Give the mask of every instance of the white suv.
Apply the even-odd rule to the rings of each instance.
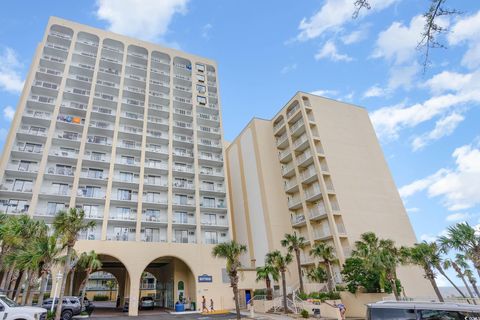
[[[46,320],[47,310],[43,308],[35,307],[21,306],[4,295],[0,295],[0,319],[5,320],[21,320],[19,319],[28,320]]]

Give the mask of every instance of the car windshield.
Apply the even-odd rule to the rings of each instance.
[[[154,299],[151,297],[143,297],[142,299],[145,301],[151,301]]]
[[[0,300],[4,303],[9,307],[17,307],[20,305],[18,304],[14,301],[13,301],[8,298],[4,296],[0,296]]]

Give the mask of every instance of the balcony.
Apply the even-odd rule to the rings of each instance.
[[[293,142],[293,147],[296,151],[300,151],[304,150],[308,147],[309,143],[308,138],[305,134],[301,136]]]
[[[168,218],[166,212],[162,213],[154,213],[156,214],[150,213],[146,213],[144,210],[144,213],[142,215],[142,222],[161,223],[168,223]]]
[[[285,123],[283,120],[279,122],[280,123],[275,124],[273,128],[274,132],[276,132],[285,125]]]
[[[35,110],[31,110],[27,109],[24,114],[24,116],[30,117],[32,118],[46,120],[50,120],[52,115],[50,112],[46,112]]]
[[[305,196],[307,201],[314,201],[319,199],[322,197],[322,193],[320,187],[318,183],[316,183],[312,185],[307,189],[305,191]]]
[[[304,215],[303,214],[299,214],[297,215],[292,215],[291,220],[291,222],[293,227],[298,227],[302,226],[306,224],[306,220]]]
[[[300,261],[301,265],[311,265],[315,263],[314,259],[311,256],[304,253],[301,253],[300,257]]]
[[[302,201],[300,197],[299,196],[296,196],[292,197],[288,197],[288,205],[289,209],[293,210],[300,209],[302,206]]]
[[[331,237],[332,236],[330,230],[326,229],[328,228],[324,228],[322,229],[314,229],[313,232],[313,239],[316,240],[324,240]]]
[[[95,199],[105,199],[105,191],[98,188],[79,188],[77,191],[77,196],[80,197]]]
[[[129,212],[117,211],[114,211],[110,212],[109,220],[124,221],[136,221],[137,219],[137,213],[135,212]]]
[[[173,171],[178,172],[189,173],[193,174],[194,172],[194,168],[190,166],[173,166]]]
[[[63,168],[53,167],[49,167],[46,169],[46,173],[54,175],[65,176],[72,177],[74,176],[75,168]]]
[[[305,132],[305,124],[303,120],[304,119],[300,119],[294,124],[290,127],[291,134],[294,136],[297,136],[302,133]]]
[[[347,235],[345,227],[343,223],[336,223],[337,231],[339,235],[345,236]]]
[[[282,151],[278,151],[280,152],[278,153],[280,162],[284,163],[289,162],[290,162],[292,158],[292,154],[289,148],[286,149]]]
[[[209,201],[209,202],[202,201],[200,204],[200,207],[210,209],[226,209],[226,206],[224,202],[213,202]]]
[[[174,181],[172,184],[174,188],[185,189],[191,190],[195,190],[195,186],[194,183],[181,181]]]
[[[313,161],[313,156],[310,150],[306,150],[301,154],[296,157],[298,166],[300,166],[304,167],[311,164]]]
[[[108,173],[106,172],[88,171],[82,171],[80,175],[81,178],[86,179],[102,181],[106,181],[108,178]]]
[[[277,147],[281,148],[285,148],[288,144],[288,136],[287,134],[283,134],[283,135],[279,137],[276,139],[276,143]]]
[[[10,171],[13,171],[27,173],[37,173],[38,171],[38,165],[36,164],[28,163],[30,164],[14,163],[9,163],[6,169]]]
[[[183,225],[196,225],[195,217],[187,217],[189,218],[182,216],[174,216],[172,220],[173,225],[174,224]]]
[[[197,118],[198,120],[202,120],[215,121],[215,122],[219,121],[219,117],[216,115],[212,115],[203,113],[199,113],[197,114]]]
[[[295,173],[295,168],[292,163],[287,164],[289,165],[283,165],[282,168],[282,176],[285,177],[290,177],[294,175]]]
[[[323,202],[321,202],[319,203],[313,207],[312,206],[309,210],[310,219],[313,220],[321,219],[326,217],[327,213],[325,206]]]
[[[284,189],[287,193],[291,193],[299,191],[298,190],[298,184],[296,180],[297,179],[292,178],[292,180],[284,181]]]
[[[213,185],[202,184],[201,186],[200,184],[200,191],[212,193],[224,193],[226,192],[225,187],[221,186],[222,187]]]
[[[219,140],[201,139],[200,139],[197,141],[198,145],[203,146],[209,147],[213,149],[220,148],[222,147]]]
[[[214,161],[219,162],[223,162],[223,156],[220,154],[204,154],[200,153],[198,156],[199,159],[204,160]]]
[[[306,170],[301,173],[301,176],[302,182],[306,183],[313,182],[316,178],[317,180],[317,173],[314,167],[312,166]]]
[[[293,116],[300,108],[300,105],[298,104],[296,105],[294,105],[296,106],[287,112],[287,117],[289,118]]]
[[[202,168],[201,170],[200,168],[200,174],[212,177],[218,177],[222,178],[224,177],[224,173],[222,169],[211,170]]]
[[[66,188],[64,187],[42,187],[40,191],[41,194],[45,195],[54,196],[69,197],[71,193],[72,190],[71,187]]]
[[[215,219],[210,218],[207,216],[203,216],[201,221],[201,225],[204,227],[218,227],[223,229],[224,228],[228,227],[228,223],[227,219],[221,219],[217,217],[213,218]]]
[[[173,155],[176,156],[182,157],[193,158],[194,154],[193,155],[193,151],[189,150],[188,151],[178,150],[173,150]]]

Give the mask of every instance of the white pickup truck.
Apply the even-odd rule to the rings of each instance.
[[[0,295],[0,319],[3,320],[46,320],[47,310],[43,308],[35,307],[21,306],[4,295]]]

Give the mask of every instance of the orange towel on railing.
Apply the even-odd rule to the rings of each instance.
[[[77,124],[81,122],[81,119],[78,117],[73,117],[73,118],[72,122],[74,123],[78,123]]]

